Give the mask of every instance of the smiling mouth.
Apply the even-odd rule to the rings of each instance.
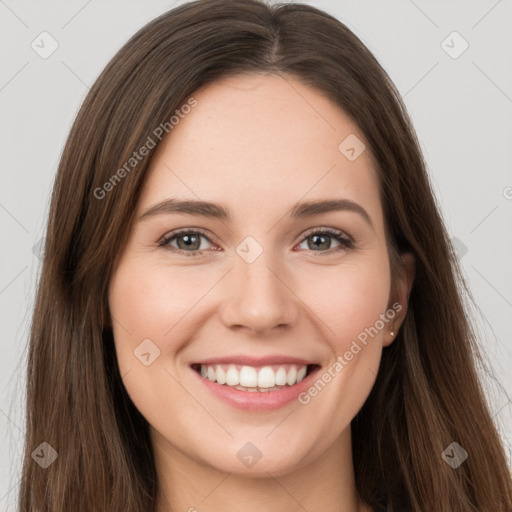
[[[321,365],[315,364],[309,364],[305,365],[295,364],[285,364],[269,365],[258,367],[233,364],[213,364],[209,365],[197,363],[190,366],[195,371],[203,378],[219,385],[229,388],[251,392],[264,392],[275,391],[286,388],[291,388],[319,369]]]

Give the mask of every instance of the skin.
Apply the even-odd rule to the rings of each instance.
[[[198,103],[161,142],[154,157],[137,208],[137,218],[154,205],[170,197],[205,200],[221,204],[233,211],[233,222],[187,214],[165,213],[136,220],[110,283],[109,298],[118,361],[125,386],[135,405],[149,423],[160,487],[157,511],[258,511],[361,512],[370,510],[357,497],[352,464],[350,423],[364,403],[374,383],[383,347],[391,344],[403,320],[414,271],[412,256],[403,256],[406,270],[392,282],[377,177],[362,131],[339,108],[319,92],[287,76],[248,74],[217,81],[193,94]],[[397,301],[404,308],[306,405],[295,401],[273,412],[240,411],[214,397],[192,372],[189,363],[211,357],[238,354],[264,355],[285,354],[319,362],[325,368],[331,367],[365,328],[371,326]],[[362,206],[370,216],[373,227],[354,211],[335,211],[295,220],[286,213],[297,200],[348,198]],[[202,254],[191,257],[171,251],[185,247],[183,236],[159,248],[162,237],[180,228],[203,228],[208,238],[200,238]],[[329,226],[356,240],[356,248],[347,249],[329,235],[318,250],[311,239],[316,230]],[[367,148],[355,161],[350,161],[337,148],[349,134],[355,134]],[[134,357],[134,349],[148,337],[161,353],[148,367]],[[248,235],[254,238],[264,251],[250,264],[235,251]],[[245,467],[236,454],[250,440],[263,456],[253,467]]]

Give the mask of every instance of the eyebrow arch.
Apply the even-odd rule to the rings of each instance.
[[[146,219],[157,215],[164,214],[180,213],[208,217],[230,222],[233,217],[229,210],[218,204],[205,201],[195,200],[181,200],[170,198],[150,207],[140,215],[138,220]],[[315,200],[295,203],[288,213],[293,218],[305,218],[334,211],[350,211],[358,214],[374,229],[372,221],[366,210],[360,205],[348,199],[329,199],[325,200]]]

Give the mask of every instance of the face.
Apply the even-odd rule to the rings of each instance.
[[[226,472],[280,475],[308,464],[350,435],[350,422],[362,406],[375,381],[383,346],[391,342],[405,311],[405,288],[398,297],[393,294],[382,207],[379,199],[377,174],[361,131],[338,107],[317,91],[287,76],[248,75],[223,79],[194,93],[197,104],[183,115],[157,149],[142,192],[129,239],[110,282],[109,300],[117,357],[125,387],[136,407],[150,424],[152,439],[159,449]]]

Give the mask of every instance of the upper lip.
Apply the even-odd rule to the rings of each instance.
[[[250,366],[266,366],[282,364],[311,365],[318,364],[316,362],[294,357],[283,355],[278,355],[259,357],[239,355],[232,355],[230,356],[210,358],[192,363],[190,365],[199,364],[209,365],[218,364],[234,364]]]

